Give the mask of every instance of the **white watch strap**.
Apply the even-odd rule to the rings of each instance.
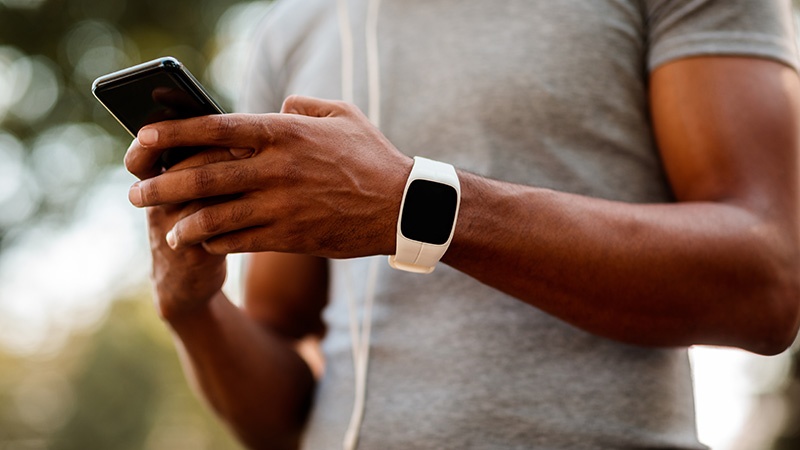
[[[409,187],[414,180],[427,180],[450,185],[456,190],[457,198],[454,221],[447,241],[441,245],[426,243],[406,238],[401,231],[401,217],[398,218],[397,233],[396,254],[389,256],[389,265],[396,269],[417,273],[431,273],[448,248],[453,236],[460,206],[460,184],[454,167],[449,164],[417,156],[406,184],[401,205],[400,215],[405,205],[406,196]]]

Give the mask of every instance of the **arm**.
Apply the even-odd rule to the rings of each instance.
[[[225,257],[208,253],[200,244],[173,251],[165,242],[165,235],[178,218],[202,206],[200,202],[147,208],[147,213],[153,264],[153,280],[159,313],[172,329],[185,371],[192,385],[250,448],[296,449],[309,406],[316,376],[321,373],[321,360],[315,344],[324,332],[320,316],[327,294],[327,266],[324,260],[296,255],[262,254],[250,256],[245,288],[245,306],[242,310],[229,302],[220,289],[225,276]],[[223,150],[209,150],[179,164],[175,168],[232,159],[236,153]],[[138,176],[146,177],[142,171],[134,171]]]
[[[798,326],[798,158],[798,78],[795,72],[776,62],[751,58],[706,57],[673,61],[656,70],[650,80],[652,116],[663,161],[678,202],[673,204],[626,204],[493,181],[462,172],[463,201],[457,230],[445,262],[475,278],[591,332],[634,344],[672,346],[699,344],[731,345],[762,353],[778,353],[792,342]],[[141,156],[144,166],[165,148],[181,145],[214,145],[254,149],[250,160],[211,165],[165,174],[133,186],[130,199],[138,206],[166,204],[223,194],[242,193],[241,199],[203,209],[177,222],[170,241],[174,249],[201,242],[211,253],[263,250],[276,250],[339,257],[394,253],[396,214],[411,160],[401,154],[351,105],[293,96],[283,106],[291,114],[202,118],[147,126],[134,153]]]
[[[322,333],[320,311],[325,301],[327,280],[327,267],[325,261],[317,258],[282,254],[257,254],[249,257],[249,274],[246,279],[245,306],[241,309],[230,303],[219,290],[207,304],[186,313],[166,318],[174,333],[181,360],[190,383],[249,448],[289,449],[298,448],[300,435],[309,410],[316,378],[321,374],[321,359],[317,344]]]
[[[792,70],[774,62],[741,58],[696,58],[676,61],[657,69],[651,78],[651,110],[660,151],[678,204],[640,205],[601,200],[497,182],[463,174],[462,218],[445,261],[478,279],[591,332],[635,344],[656,345],[714,344],[735,346],[761,353],[777,353],[791,344],[797,330],[800,299],[798,253],[798,78]]]

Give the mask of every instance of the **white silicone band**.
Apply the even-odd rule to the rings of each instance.
[[[406,196],[409,187],[414,180],[426,180],[449,185],[456,190],[457,198],[454,221],[447,242],[441,245],[426,243],[406,238],[401,231],[401,218],[398,218],[397,231],[396,254],[389,256],[389,265],[396,269],[417,273],[431,273],[448,248],[452,239],[457,221],[461,195],[459,180],[454,167],[449,164],[417,156],[406,184],[400,210],[401,215],[405,204]]]

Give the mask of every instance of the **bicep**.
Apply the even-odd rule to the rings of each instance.
[[[326,259],[303,255],[265,252],[247,255],[244,277],[244,310],[260,324],[272,328],[287,337],[297,340],[312,337],[319,339],[324,335],[325,327],[322,318],[322,311],[327,302],[328,284],[328,265]]]
[[[651,110],[656,138],[663,162],[677,201],[706,201],[726,203],[743,208],[765,221],[796,227],[798,197],[798,124],[800,120],[798,93],[800,89],[796,72],[787,66],[770,60],[742,57],[697,57],[673,61],[658,68],[651,74],[650,85]]]

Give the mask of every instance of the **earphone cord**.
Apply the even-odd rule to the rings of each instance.
[[[363,323],[359,323],[356,295],[353,288],[354,284],[349,262],[342,261],[348,297],[349,320],[355,379],[353,409],[343,443],[343,450],[356,450],[359,434],[364,415],[366,395],[372,316],[372,308],[374,300],[379,257],[372,257],[369,266],[363,308]],[[365,32],[368,87],[368,117],[374,126],[380,127],[380,92],[377,35],[377,25],[380,0],[368,0]],[[339,0],[337,4],[341,47],[341,56],[342,100],[354,103],[354,50],[352,30],[349,18],[348,0]]]

